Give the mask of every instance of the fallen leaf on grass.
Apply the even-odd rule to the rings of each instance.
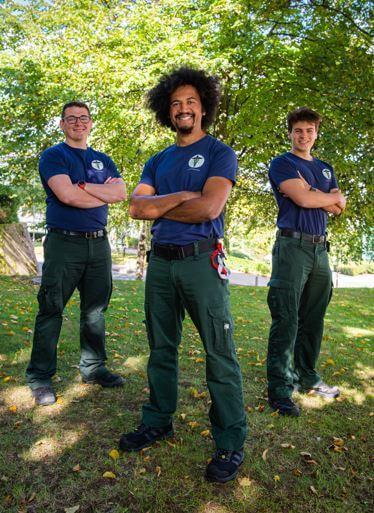
[[[306,459],[306,463],[310,465],[318,465],[317,461],[316,461],[312,459]]]
[[[117,460],[120,456],[119,451],[116,449],[112,449],[109,453],[109,457],[113,459],[113,460]]]
[[[199,423],[195,421],[191,421],[187,423],[189,424],[188,425],[193,429],[199,426]]]
[[[313,494],[318,495],[318,493],[314,486],[311,485],[310,487],[310,491],[311,490]]]
[[[155,470],[157,477],[160,477],[161,473],[161,468],[160,466],[156,466]]]
[[[104,472],[102,477],[110,479],[116,479],[116,475],[113,472],[107,471],[105,472]]]
[[[209,437],[210,435],[210,430],[206,429],[208,430],[204,430],[200,432],[201,436],[205,437]]]
[[[296,468],[292,471],[293,475],[296,475],[294,476],[298,477],[302,475],[302,471],[300,469]]]
[[[238,480],[240,486],[243,487],[250,487],[252,485],[252,481],[247,477],[244,477]]]
[[[275,475],[274,477],[274,481],[277,482],[279,482],[281,479],[279,475]]]
[[[64,509],[65,513],[75,513],[80,509],[80,505],[76,505],[76,506],[65,508]]]
[[[10,381],[11,377],[9,376],[7,376],[3,378],[3,382],[5,382],[5,383]]]
[[[343,447],[344,445],[344,440],[340,438],[333,437],[333,442],[335,446]]]
[[[182,420],[184,421],[186,418],[186,414],[184,413],[182,413],[179,415],[181,419]]]
[[[33,501],[36,497],[36,493],[34,491],[30,496],[28,500],[29,503]]]
[[[308,459],[312,458],[311,453],[302,451],[301,453],[300,451],[300,455],[305,458]]]
[[[262,454],[262,458],[264,462],[265,461],[266,463],[267,459],[267,455],[269,450],[269,448],[268,448],[264,450]]]
[[[261,404],[257,406],[256,409],[258,412],[262,413],[264,411],[265,407],[266,406]]]
[[[78,465],[75,465],[72,469],[73,472],[79,472],[81,469],[80,464],[76,464]]]
[[[17,407],[16,405],[13,405],[9,406],[8,410],[12,413],[16,413],[17,411]]]
[[[295,446],[289,443],[282,443],[281,446],[282,448],[291,449],[295,449]]]

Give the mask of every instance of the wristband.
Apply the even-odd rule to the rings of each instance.
[[[82,189],[83,190],[85,190],[86,184],[86,182],[80,181],[78,183],[78,187]]]

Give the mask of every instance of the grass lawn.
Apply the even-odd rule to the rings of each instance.
[[[276,417],[266,405],[266,351],[269,322],[265,288],[232,287],[232,302],[236,328],[236,342],[243,373],[246,405],[250,430],[246,446],[246,457],[236,481],[220,486],[206,483],[203,478],[205,466],[214,449],[210,436],[208,417],[209,400],[204,383],[204,354],[197,334],[190,320],[186,318],[180,356],[180,390],[179,407],[175,417],[176,437],[137,454],[118,455],[115,450],[121,433],[138,425],[141,405],[147,398],[146,364],[147,346],[142,307],[144,283],[135,282],[116,282],[107,318],[109,368],[128,376],[124,389],[106,390],[96,385],[81,385],[77,368],[79,357],[78,327],[79,311],[78,296],[74,295],[66,309],[59,347],[59,368],[54,385],[59,397],[56,405],[34,408],[29,390],[24,383],[24,372],[29,358],[36,305],[37,287],[28,280],[1,277],[0,282],[0,491],[0,511],[10,513],[295,513],[360,513],[372,511],[370,457],[373,410],[370,383],[373,373],[370,346],[373,340],[370,304],[374,301],[371,289],[337,289],[327,316],[320,366],[326,382],[339,385],[343,395],[336,401],[326,401],[307,396],[295,395],[304,412],[299,419]]]

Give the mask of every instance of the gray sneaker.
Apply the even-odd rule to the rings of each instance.
[[[299,391],[302,393],[305,393],[313,395],[319,395],[323,397],[330,398],[337,398],[340,394],[340,390],[335,386],[330,386],[323,382],[319,383],[313,387],[306,389],[301,388]]]
[[[50,405],[56,402],[56,396],[51,386],[42,386],[32,390],[32,394],[35,400],[35,404],[38,405],[45,406]]]

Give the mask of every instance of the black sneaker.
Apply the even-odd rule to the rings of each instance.
[[[153,444],[158,440],[160,440],[171,437],[174,435],[172,422],[168,426],[162,427],[152,427],[142,424],[133,432],[123,434],[120,439],[119,445],[120,451],[138,451]]]
[[[50,405],[56,402],[56,396],[51,386],[43,386],[32,390],[32,394],[35,400],[35,404],[39,405],[44,406]]]
[[[299,392],[314,395],[319,395],[323,397],[330,398],[337,398],[340,394],[340,390],[335,386],[330,386],[323,382],[319,383],[313,387],[306,389],[300,388]]]
[[[207,480],[211,482],[224,483],[234,479],[238,473],[239,467],[242,463],[244,459],[244,450],[234,451],[218,449],[215,453],[212,459],[207,466],[205,476]]]
[[[292,416],[299,417],[301,413],[299,408],[290,398],[286,398],[274,399],[269,398],[268,403],[271,409],[278,411],[280,415],[285,416]]]
[[[123,386],[126,380],[122,376],[115,374],[111,373],[110,371],[106,370],[107,371],[91,378],[82,378],[82,382],[86,384],[98,384],[105,388],[111,388],[116,387]]]

